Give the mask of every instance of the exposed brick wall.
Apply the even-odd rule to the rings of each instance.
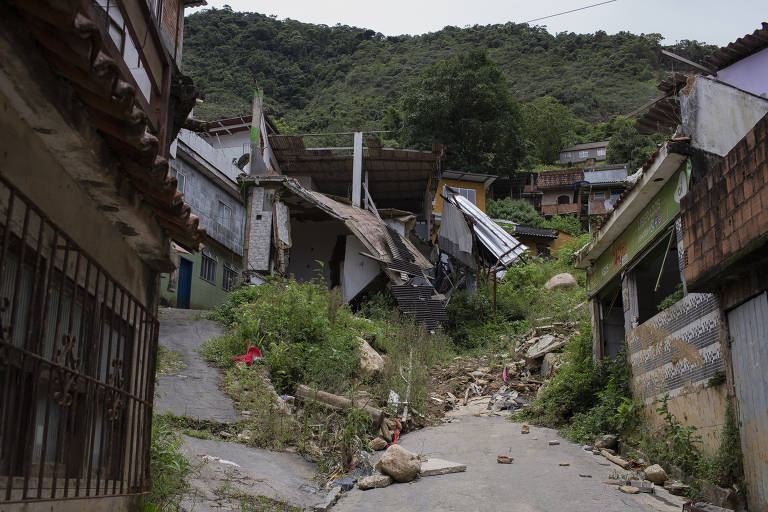
[[[683,223],[686,270],[686,279],[692,283],[703,276],[714,277],[728,265],[743,257],[768,234],[768,135],[768,115],[765,115],[755,126],[726,156],[720,166],[709,170],[681,201],[681,215]]]
[[[178,44],[178,41],[176,41],[179,18],[179,10],[183,8],[181,4],[183,0],[163,0],[162,22],[174,44]]]

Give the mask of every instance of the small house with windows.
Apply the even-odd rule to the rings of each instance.
[[[498,177],[493,175],[489,175],[448,170],[442,172],[438,186],[438,191],[433,201],[433,207],[432,212],[434,220],[435,234],[439,227],[441,219],[444,200],[448,187],[455,193],[467,199],[484,213],[486,210],[486,201],[491,198],[492,191],[491,186]]]
[[[627,163],[587,168],[576,168],[559,171],[546,171],[539,173],[535,185],[535,189],[539,194],[539,207],[540,213],[546,216],[557,215],[576,215],[577,217],[603,215],[611,211],[626,187],[628,172]]]
[[[592,161],[593,163],[598,162],[604,162],[607,157],[607,148],[610,141],[602,141],[575,145],[561,150],[559,160],[561,164],[574,164]]]
[[[220,304],[228,293],[240,283],[244,245],[243,239],[245,218],[245,209],[236,180],[240,171],[224,152],[211,146],[207,140],[188,130],[182,130],[174,143],[175,157],[170,160],[171,174],[177,178],[178,191],[182,193],[193,214],[199,217],[201,226],[206,230],[208,237],[205,248],[197,253],[188,250],[182,242],[174,241],[173,248],[179,265],[175,272],[163,275],[161,279],[161,304],[180,308],[207,309]]]

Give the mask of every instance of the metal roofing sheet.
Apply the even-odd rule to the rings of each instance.
[[[616,169],[596,171],[584,171],[584,181],[591,183],[616,183],[625,181],[628,175],[626,168],[622,169]]]
[[[512,265],[528,248],[513,237],[497,224],[469,200],[457,194],[449,192],[449,197],[463,213],[471,217],[474,222],[472,227],[478,239],[500,262],[505,267]]]
[[[595,142],[579,144],[563,149],[559,152],[590,149],[606,147],[609,145],[609,141],[598,141],[600,142]]]

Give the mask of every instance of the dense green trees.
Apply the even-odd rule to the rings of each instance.
[[[427,70],[409,89],[403,100],[403,142],[410,147],[431,147],[434,142],[448,147],[444,166],[449,169],[496,174],[511,173],[516,169],[522,155],[520,108],[511,96],[504,75],[484,51],[474,50],[439,62]]]
[[[522,106],[523,120],[523,132],[526,145],[527,164],[532,164],[557,162],[559,155],[559,151],[573,143],[576,137],[575,132],[577,121],[571,110],[560,103],[552,96],[542,96]]]
[[[607,151],[607,159],[608,163],[629,163],[629,172],[631,173],[641,167],[655,151],[657,147],[658,137],[653,137],[639,134],[636,129],[634,120],[621,118],[617,118],[614,122],[614,128]]]
[[[484,49],[505,75],[513,97],[522,104],[550,95],[580,118],[592,123],[632,110],[656,95],[655,85],[662,77],[667,61],[659,59],[660,35],[636,35],[625,32],[609,35],[604,32],[589,34],[560,33],[552,36],[544,28],[511,23],[463,28],[449,27],[425,35],[387,37],[369,30],[340,25],[330,26],[308,24],[289,19],[279,20],[262,14],[234,12],[224,9],[210,9],[188,16],[185,21],[183,70],[192,77],[205,94],[205,103],[196,109],[195,116],[208,119],[250,112],[251,83],[256,79],[265,91],[267,108],[276,119],[283,117],[300,132],[382,128],[387,107],[398,104],[408,83],[438,61],[472,49]],[[713,49],[697,42],[683,41],[672,50],[695,59]]]

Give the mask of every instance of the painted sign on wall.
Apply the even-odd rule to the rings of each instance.
[[[668,181],[625,230],[613,243],[611,247],[601,254],[588,276],[589,289],[591,293],[597,292],[667,227],[680,214],[680,198],[687,193],[690,174],[690,162],[686,161],[681,167]]]

